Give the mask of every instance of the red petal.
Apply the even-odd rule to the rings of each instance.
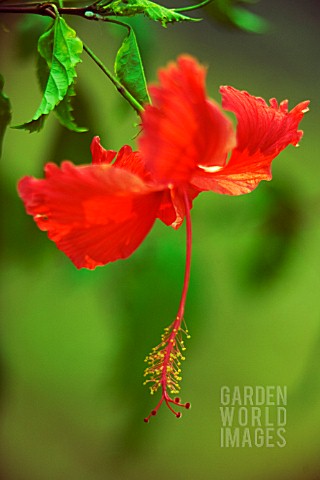
[[[116,156],[116,159],[112,165],[122,169],[123,169],[134,174],[138,176],[145,181],[151,182],[151,175],[149,171],[147,171],[145,165],[143,161],[140,153],[136,151],[134,152],[130,146],[126,145],[122,147],[118,153],[112,150],[107,150],[101,146],[100,140],[101,139],[97,136],[93,138],[91,145],[92,161],[93,164],[110,164]]]
[[[92,141],[90,149],[91,149],[92,159],[92,163],[95,164],[110,164],[113,160],[117,153],[116,151],[110,150],[106,150],[101,146],[100,142],[100,138],[97,136],[95,136]]]
[[[169,226],[175,222],[177,216],[176,213],[175,209],[172,202],[171,194],[171,190],[167,189],[165,190],[164,190],[160,206],[158,211],[157,218],[158,218],[164,223]]]
[[[192,184],[203,190],[212,190],[222,194],[236,195],[248,193],[255,189],[261,180],[268,180],[272,179],[271,170],[271,162],[280,152],[290,144],[297,145],[302,135],[302,131],[298,130],[299,123],[308,109],[308,101],[302,102],[289,112],[287,106],[289,102],[285,101],[279,105],[275,99],[270,99],[270,107],[262,98],[251,96],[246,92],[237,90],[231,87],[221,87],[224,108],[234,112],[238,120],[237,135],[237,146],[233,151],[228,164],[220,170],[215,172],[198,171],[192,180]]]
[[[157,217],[167,225],[177,229],[182,225],[184,218],[186,214],[185,209],[184,195],[177,189],[166,189],[163,194],[160,206]],[[197,197],[200,192],[197,188],[187,185],[184,189],[186,192],[188,197],[190,210],[192,207],[192,203],[193,199]]]
[[[91,269],[115,260],[128,257],[141,243],[151,228],[155,220],[161,199],[161,192],[154,192],[137,177],[123,170],[107,165],[100,165],[77,167],[69,162],[64,162],[60,168],[53,164],[47,164],[46,169],[46,179],[40,180],[30,177],[23,178],[19,183],[18,187],[19,193],[23,200],[28,214],[32,215],[40,229],[48,232],[48,236],[73,262],[78,269],[83,267]]]
[[[255,189],[262,180],[271,180],[272,176],[271,175],[270,164],[273,158],[267,159],[266,157],[266,165],[260,164],[251,167],[250,171],[248,167],[246,172],[240,169],[224,167],[219,172],[211,173],[201,172],[192,179],[192,183],[198,188],[203,191],[206,190],[210,190],[220,194],[235,195],[240,195],[249,193]],[[243,170],[246,169],[244,165]]]
[[[205,69],[190,57],[185,56],[178,58],[178,63],[170,65],[159,73],[160,87],[151,87],[150,91],[154,106],[147,106],[142,118],[143,133],[139,140],[140,150],[148,168],[158,182],[175,185],[187,182],[199,164],[204,165],[224,165],[227,153],[234,144],[234,140],[231,123],[216,104],[207,99],[205,88]]]
[[[140,152],[133,152],[130,146],[124,145],[120,150],[115,161],[114,165],[119,168],[127,170],[133,174],[138,176],[142,179],[147,182],[151,182],[151,174],[146,168],[141,156]]]
[[[275,99],[270,99],[270,107],[261,97],[255,97],[244,91],[239,91],[232,87],[225,86],[220,89],[222,96],[222,104],[225,109],[234,112],[238,120],[237,133],[237,146],[235,150],[242,151],[247,151],[249,155],[253,155],[259,152],[263,155],[267,156],[271,155],[275,156],[289,144],[297,145],[302,135],[302,131],[297,130],[299,123],[302,119],[304,114],[308,109],[308,101],[303,102],[298,105],[288,113],[288,100],[282,101],[279,107]]]

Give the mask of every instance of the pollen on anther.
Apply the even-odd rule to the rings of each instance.
[[[165,332],[162,336],[162,340],[160,344],[152,349],[151,353],[146,360],[148,365],[143,376],[149,377],[144,383],[144,385],[151,383],[149,386],[151,395],[152,394],[156,393],[159,388],[168,389],[171,394],[180,394],[180,388],[179,383],[181,380],[181,361],[185,359],[181,352],[181,351],[185,350],[183,339],[181,338],[182,334],[186,335],[186,329],[176,328],[173,323],[171,326],[166,328]],[[183,406],[180,402],[180,398],[176,397],[175,399],[169,399],[170,402]],[[149,419],[151,415],[156,415],[151,413],[149,417],[146,417]],[[180,418],[181,414],[177,417]]]

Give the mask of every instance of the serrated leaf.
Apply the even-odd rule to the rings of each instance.
[[[121,83],[140,104],[150,103],[144,71],[142,62],[135,34],[131,27],[128,34],[125,38],[120,48],[117,53],[114,68],[117,77]]]
[[[43,89],[43,95],[41,103],[31,121],[14,128],[28,129],[29,132],[38,131],[42,128],[46,116],[64,99],[68,92],[70,86],[74,84],[75,79],[77,75],[75,68],[78,63],[81,62],[80,54],[82,53],[83,45],[80,39],[76,36],[76,32],[68,26],[64,19],[59,16],[57,16],[50,28],[40,37],[38,44],[38,49],[39,53],[46,63],[49,73],[45,86],[43,78],[39,79]]]
[[[36,119],[32,119],[32,120],[21,125],[14,126],[11,128],[20,129],[24,129],[29,131],[29,133],[39,132],[43,127],[45,121],[47,117],[47,115],[41,115],[40,117]]]
[[[95,7],[101,16],[105,15],[126,16],[128,17],[143,14],[152,20],[160,22],[164,28],[169,23],[184,21],[199,21],[199,19],[192,18],[181,14],[177,12],[173,9],[169,9],[151,1],[147,0],[129,0],[125,1],[119,0],[115,0],[111,2],[102,1],[95,4]]]
[[[75,93],[73,85],[71,85],[68,90],[66,95],[62,101],[58,104],[54,111],[57,116],[59,120],[60,124],[72,131],[80,133],[88,131],[88,129],[84,127],[79,127],[76,123],[72,113],[73,109],[71,104],[71,100]]]
[[[2,144],[5,132],[5,131],[11,120],[11,104],[9,99],[3,92],[4,80],[1,74],[0,76],[0,156],[1,158],[2,150]]]
[[[63,100],[55,107],[54,112],[56,114],[60,124],[72,131],[79,132],[84,132],[88,130],[86,128],[80,127],[76,124],[75,120],[72,114],[73,109],[71,104],[71,100],[74,95],[75,97],[74,83],[68,89],[66,94]],[[38,55],[38,64],[37,73],[40,86],[41,90],[44,91],[47,81],[49,74],[49,69],[47,63],[42,56]],[[46,118],[45,116],[40,118]],[[34,121],[32,125],[35,125]]]

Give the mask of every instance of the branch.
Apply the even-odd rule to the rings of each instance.
[[[61,14],[67,14],[80,16],[84,18],[89,18],[91,17],[90,13],[94,15],[94,11],[91,5],[86,7],[61,7],[56,4],[52,2],[46,2],[44,3],[30,3],[10,5],[4,5],[0,3],[0,13],[27,14],[34,14],[44,16],[51,16],[56,10]],[[86,16],[89,11],[89,17]]]
[[[37,2],[33,2],[21,4],[9,5],[3,5],[0,0],[0,13],[27,14],[34,14],[44,16],[54,16],[55,12],[59,12],[62,16],[63,14],[79,16],[86,19],[93,20],[102,20],[111,14],[105,13],[101,16],[101,8],[99,8],[99,1],[85,7],[62,7],[53,2],[47,2],[41,3]],[[172,11],[177,13],[190,11],[204,6],[213,0],[203,0],[201,3],[187,7],[169,9]]]

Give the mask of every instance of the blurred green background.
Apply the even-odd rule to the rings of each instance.
[[[77,163],[90,163],[89,145],[93,135],[99,135],[105,148],[119,149],[125,142],[134,145],[136,117],[86,55],[78,70],[76,117],[80,125],[90,128],[87,134],[73,134],[61,128],[52,115],[39,135],[7,129],[1,162],[2,247],[1,252],[2,303],[1,308],[1,479],[10,480],[198,479],[202,480],[283,479],[320,479],[320,416],[320,253],[319,70],[319,1],[262,0],[250,9],[269,21],[269,30],[263,35],[248,34],[222,25],[211,19],[208,9],[201,24],[180,24],[163,29],[145,19],[135,20],[148,80],[155,80],[157,68],[187,51],[209,66],[208,91],[220,103],[218,85],[227,84],[265,98],[289,99],[291,107],[302,100],[311,99],[311,109],[301,124],[305,133],[299,148],[290,147],[273,162],[273,182],[263,182],[253,194],[234,198],[206,192],[197,199],[193,209],[194,243],[191,285],[185,316],[192,338],[188,342],[183,371],[182,398],[193,405],[178,421],[164,407],[148,425],[142,421],[156,402],[143,385],[144,358],[159,341],[163,328],[174,319],[179,301],[184,265],[184,228],[176,232],[158,222],[144,243],[131,258],[90,272],[77,270],[25,213],[16,191],[17,180],[24,175],[42,176],[44,162],[69,159]],[[288,385],[286,448],[220,448],[220,389],[221,385]],[[5,79],[5,90],[13,105],[13,125],[29,120],[40,102],[35,73],[34,53],[39,23],[3,14],[0,42],[1,54],[0,70]],[[69,23],[110,67],[123,33],[104,24],[69,18]]]

